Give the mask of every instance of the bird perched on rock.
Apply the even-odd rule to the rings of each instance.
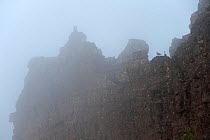
[[[167,56],[165,50],[164,52],[164,56]]]
[[[156,53],[158,56],[163,55],[161,53],[157,52]]]

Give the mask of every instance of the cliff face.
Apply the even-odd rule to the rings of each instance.
[[[180,139],[184,132],[185,128],[191,128],[192,132],[196,139],[206,140],[210,139],[209,130],[210,126],[209,93],[210,86],[208,69],[209,69],[210,25],[209,0],[200,0],[197,19],[191,24],[191,33],[185,38],[177,43],[172,43],[172,49],[171,59],[167,56],[158,56],[149,61],[147,56],[149,48],[145,41],[137,40],[130,40],[126,48],[120,55],[118,59],[112,58],[105,58],[95,44],[86,41],[86,37],[83,33],[75,31],[72,33],[66,45],[61,49],[58,57],[48,58],[42,57],[32,59],[29,65],[29,72],[25,79],[25,86],[17,102],[16,108],[16,112],[12,114],[10,120],[14,125],[14,133],[13,140],[77,140],[81,139],[88,140],[157,140]]]

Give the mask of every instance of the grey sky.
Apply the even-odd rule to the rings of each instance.
[[[101,48],[105,56],[117,56],[127,44],[128,39],[134,38],[146,40],[150,47],[150,58],[154,57],[156,51],[162,52],[167,51],[172,39],[175,37],[180,37],[189,32],[188,26],[190,22],[190,16],[197,8],[198,0],[0,0],[0,67],[1,65],[0,74],[0,140],[11,140],[12,132],[12,126],[8,121],[8,113],[15,111],[15,102],[23,87],[23,81],[27,71],[27,64],[30,59],[35,56],[55,56],[59,53],[59,48],[63,46],[67,40],[72,30],[73,25],[78,25],[78,30],[84,32],[87,36],[89,41],[95,42],[98,47]]]

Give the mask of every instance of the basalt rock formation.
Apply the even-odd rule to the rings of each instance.
[[[165,55],[156,57],[149,61],[148,56],[149,48],[145,41],[137,40],[130,40],[127,46],[117,59],[113,58],[105,58],[95,44],[87,41],[86,37],[83,33],[76,31],[72,33],[66,45],[60,50],[60,54],[56,57],[48,58],[42,57],[32,59],[28,65],[29,71],[25,79],[25,86],[17,102],[16,108],[16,112],[11,114],[10,120],[14,125],[14,131],[13,140],[173,140],[180,139],[185,133],[185,128],[191,128],[193,137],[199,140],[210,140],[210,135],[209,131],[210,127],[210,99],[209,90],[210,86],[209,75],[209,68],[210,26],[210,12],[209,0],[200,0],[197,17],[191,25],[191,33],[176,43],[172,43],[171,54],[171,58]]]

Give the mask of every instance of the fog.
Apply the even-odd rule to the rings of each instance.
[[[95,42],[97,46],[102,49],[104,56],[117,56],[123,49],[126,45],[128,40],[133,38],[146,40],[150,47],[150,51],[149,55],[150,59],[155,56],[156,51],[163,53],[163,50],[167,52],[173,38],[182,36],[190,32],[188,26],[190,22],[190,16],[197,8],[198,0],[113,0],[14,0],[0,0],[0,47],[1,51],[0,58],[0,83],[0,140],[11,140],[12,134],[12,124],[8,123],[10,113],[15,111],[15,104],[17,99],[23,88],[23,84],[24,78],[27,72],[27,63],[32,57],[39,56],[54,56],[58,55],[60,47],[62,47],[66,42],[71,32],[74,25],[78,25],[78,30],[83,32],[87,35],[89,42]]]

